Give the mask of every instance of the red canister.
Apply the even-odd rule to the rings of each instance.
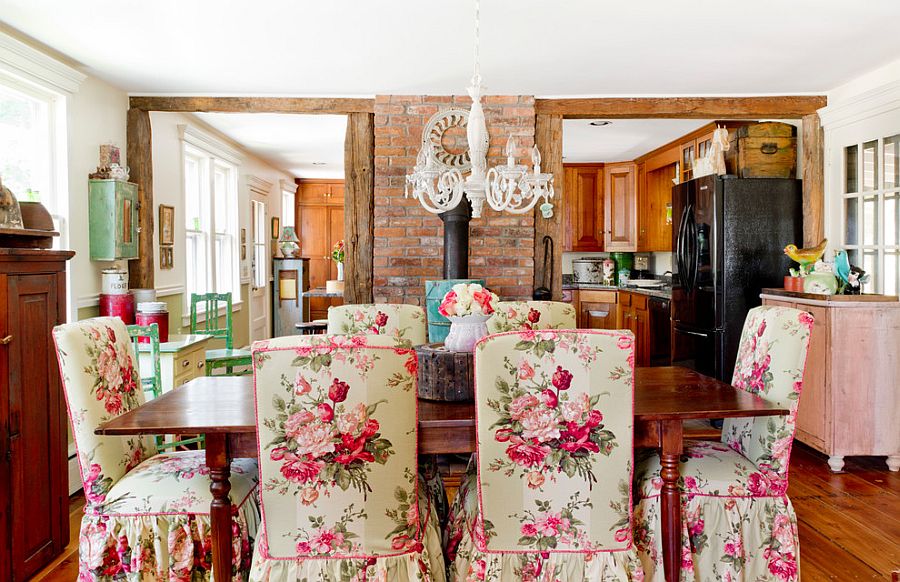
[[[135,317],[133,296],[127,293],[123,294],[103,294],[101,293],[99,297],[99,316],[117,316],[127,325],[135,324]]]
[[[168,342],[168,316],[167,305],[163,302],[143,302],[138,304],[138,309],[136,315],[136,324],[146,326],[155,323],[158,325],[159,337],[160,342]],[[139,341],[143,343],[148,343],[150,338],[141,337]]]

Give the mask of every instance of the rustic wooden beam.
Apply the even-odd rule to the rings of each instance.
[[[535,103],[536,114],[553,114],[572,119],[587,118],[676,118],[721,119],[797,118],[814,113],[826,105],[826,96],[770,96],[766,97],[682,97],[539,99]]]
[[[152,153],[151,125],[149,111],[132,107],[127,113],[127,163],[130,168],[130,181],[138,185],[138,247],[139,257],[129,261],[129,288],[154,289],[154,250],[153,246],[154,222]]]
[[[803,222],[804,246],[809,247],[817,245],[824,237],[824,134],[818,114],[813,113],[802,118],[802,137]]]
[[[374,113],[374,99],[346,98],[302,98],[280,97],[204,97],[132,96],[130,100],[130,107],[150,111],[187,112],[266,113],[315,114],[333,114]]]
[[[348,115],[345,145],[344,231],[345,235],[345,283],[344,298],[346,303],[373,303],[374,214],[374,114],[357,112]]]
[[[562,299],[562,259],[564,228],[565,204],[562,153],[562,114],[537,114],[535,118],[535,142],[542,155],[542,171],[553,173],[555,194],[553,199],[554,215],[549,219],[543,218],[538,207],[535,208],[534,265],[534,288],[544,285],[544,259],[543,242],[544,236],[550,236],[554,242],[552,262],[553,270],[553,278],[550,284],[553,300]]]

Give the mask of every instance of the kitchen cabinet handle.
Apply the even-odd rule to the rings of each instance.
[[[0,345],[6,345],[10,344],[13,339],[13,335],[8,335],[0,339]]]

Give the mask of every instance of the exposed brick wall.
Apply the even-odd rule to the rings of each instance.
[[[457,105],[468,108],[471,102],[467,96],[377,96],[375,104],[375,187],[374,296],[376,302],[424,304],[424,281],[442,278],[443,252],[443,229],[440,219],[424,210],[416,200],[404,198],[405,177],[415,164],[424,125],[439,108]],[[473,278],[483,278],[488,286],[504,299],[530,299],[533,283],[534,216],[530,213],[522,215],[495,212],[486,205],[481,217],[470,222],[469,275]],[[488,168],[505,162],[504,148],[509,135],[515,135],[519,146],[518,163],[530,163],[530,150],[534,142],[534,98],[530,96],[489,96],[482,100],[490,139]]]

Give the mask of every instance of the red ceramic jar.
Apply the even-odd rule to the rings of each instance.
[[[168,311],[162,311],[149,313],[139,312],[136,315],[136,324],[143,326],[148,326],[155,322],[158,326],[160,343],[168,341]],[[142,343],[149,343],[149,338],[142,337],[138,339]]]

